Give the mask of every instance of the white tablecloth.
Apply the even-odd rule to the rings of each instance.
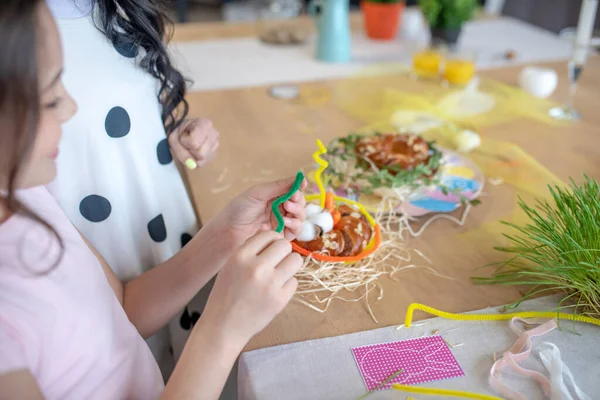
[[[465,373],[464,377],[428,383],[420,386],[465,390],[494,395],[488,384],[488,375],[493,362],[493,353],[500,355],[515,342],[516,337],[508,327],[508,322],[461,322],[435,318],[426,320],[426,324],[397,330],[395,326],[340,336],[262,349],[242,354],[239,363],[238,388],[240,400],[305,400],[355,399],[367,392],[351,351],[352,347],[413,338],[438,330],[441,335],[455,345],[463,342],[463,345],[450,349]],[[560,349],[563,360],[571,370],[580,388],[593,399],[600,399],[600,327],[591,325],[561,322],[562,331],[556,330],[542,337],[533,340],[534,347],[545,341],[553,343]],[[536,384],[521,377],[511,379],[507,375],[506,380],[530,400],[543,399],[542,392]],[[558,306],[558,297],[547,297],[523,303],[517,311],[538,310],[551,310]],[[389,391],[377,393],[368,399],[406,399],[407,393]],[[532,357],[524,366],[545,371],[537,357]],[[497,312],[496,308],[476,312]],[[419,400],[427,396],[414,395]]]
[[[197,91],[229,89],[281,83],[300,82],[338,78],[348,76],[371,64],[380,63],[409,63],[414,52],[425,44],[430,36],[424,31],[412,41],[398,40],[387,42],[370,41],[361,33],[355,33],[352,39],[353,61],[347,64],[330,64],[317,61],[314,56],[314,37],[305,45],[294,47],[271,46],[262,43],[256,38],[242,38],[174,43],[171,48],[175,63],[193,82],[192,90]],[[475,52],[478,68],[482,69],[568,59],[571,55],[572,43],[550,32],[511,18],[475,21],[467,24],[461,37],[460,48]],[[502,55],[508,50],[514,50],[518,57],[512,61],[505,60]]]

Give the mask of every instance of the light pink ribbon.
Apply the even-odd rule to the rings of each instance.
[[[541,387],[546,397],[551,397],[551,384],[548,378],[539,372],[521,367],[518,363],[527,359],[531,354],[532,347],[531,342],[531,338],[541,336],[557,328],[557,323],[555,319],[550,320],[530,330],[522,330],[515,324],[518,322],[528,325],[538,325],[539,323],[535,321],[518,318],[513,318],[510,323],[510,328],[519,336],[517,340],[509,350],[505,352],[501,358],[494,363],[490,371],[489,382],[493,389],[507,398],[513,400],[528,400],[523,395],[510,389],[507,385],[503,383],[496,373],[507,367],[511,368],[514,372],[535,379]]]

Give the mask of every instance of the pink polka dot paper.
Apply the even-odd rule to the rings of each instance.
[[[391,342],[353,348],[352,351],[364,381],[369,391],[374,389],[397,371],[404,369],[402,373],[380,389],[388,389],[395,383],[410,385],[462,376],[465,374],[451,352],[447,344],[440,335],[431,336],[401,341]]]

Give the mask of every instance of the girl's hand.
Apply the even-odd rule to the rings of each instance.
[[[249,238],[232,256],[217,277],[202,318],[211,325],[216,326],[221,333],[236,345],[243,346],[253,336],[265,328],[270,321],[283,310],[294,294],[298,283],[294,276],[300,269],[303,263],[302,257],[296,253],[292,253],[292,248],[288,240],[284,239],[282,235],[272,231],[262,231]]]
[[[184,121],[180,127],[169,135],[168,140],[171,148],[176,158],[189,169],[193,170],[206,164],[214,158],[219,145],[219,133],[213,126],[212,122],[207,119],[199,118]]]
[[[294,182],[295,176],[285,179],[252,187],[232,200],[219,215],[215,218],[225,229],[233,234],[234,244],[239,245],[261,230],[272,230],[278,225],[270,207],[274,200],[289,191]],[[293,240],[301,233],[302,224],[305,219],[305,209],[306,201],[301,191],[308,185],[305,179],[299,191],[294,194],[291,199],[281,205],[279,210],[284,218],[285,228],[283,234],[286,239]]]

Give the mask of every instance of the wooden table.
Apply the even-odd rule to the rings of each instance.
[[[177,24],[173,34],[172,40],[177,42],[202,40],[236,38],[254,36],[258,36],[264,26],[259,22],[242,22],[234,23],[212,22],[204,22],[202,23],[197,23]],[[309,16],[304,16],[291,20],[285,20],[285,26],[293,27],[311,32],[315,32],[314,22]],[[350,18],[351,30],[360,30],[363,26],[362,14],[356,12],[352,12]]]
[[[517,289],[508,287],[474,286],[470,280],[476,267],[499,260],[491,247],[502,242],[478,243],[464,239],[464,234],[486,222],[499,219],[514,207],[515,191],[509,184],[486,188],[489,195],[483,204],[472,211],[464,227],[459,228],[441,220],[421,238],[410,240],[409,247],[418,248],[430,258],[439,273],[456,278],[451,280],[436,277],[421,269],[408,270],[400,275],[401,283],[381,278],[384,294],[383,300],[371,304],[380,324],[375,324],[365,309],[364,302],[353,303],[333,302],[326,314],[320,314],[297,303],[292,303],[261,333],[249,343],[247,350],[371,329],[402,322],[409,302],[420,302],[452,312],[461,312],[508,303],[520,298]],[[188,96],[191,115],[210,118],[222,134],[218,159],[211,165],[188,175],[195,206],[204,220],[211,218],[235,195],[254,183],[292,175],[299,167],[310,165],[316,137],[325,141],[344,135],[364,125],[340,111],[331,102],[319,107],[299,107],[269,97],[267,86],[249,89],[194,93]],[[487,128],[481,132],[486,137],[511,141],[519,145],[560,178],[566,180],[569,176],[578,177],[584,172],[600,179],[600,147],[598,143],[600,113],[600,57],[593,57],[588,63],[582,77],[576,103],[583,115],[584,121],[561,127],[554,127],[527,120],[519,120]],[[484,72],[480,74],[510,84],[516,84],[519,67]],[[559,71],[561,85],[556,95],[559,100],[565,97],[567,79],[566,62],[547,64]],[[301,84],[305,87],[332,89],[340,82],[335,81]],[[224,37],[235,33],[235,27],[224,26]],[[190,34],[192,28],[186,26],[187,33],[180,31],[180,38]],[[210,29],[210,37],[215,38],[216,30]]]

